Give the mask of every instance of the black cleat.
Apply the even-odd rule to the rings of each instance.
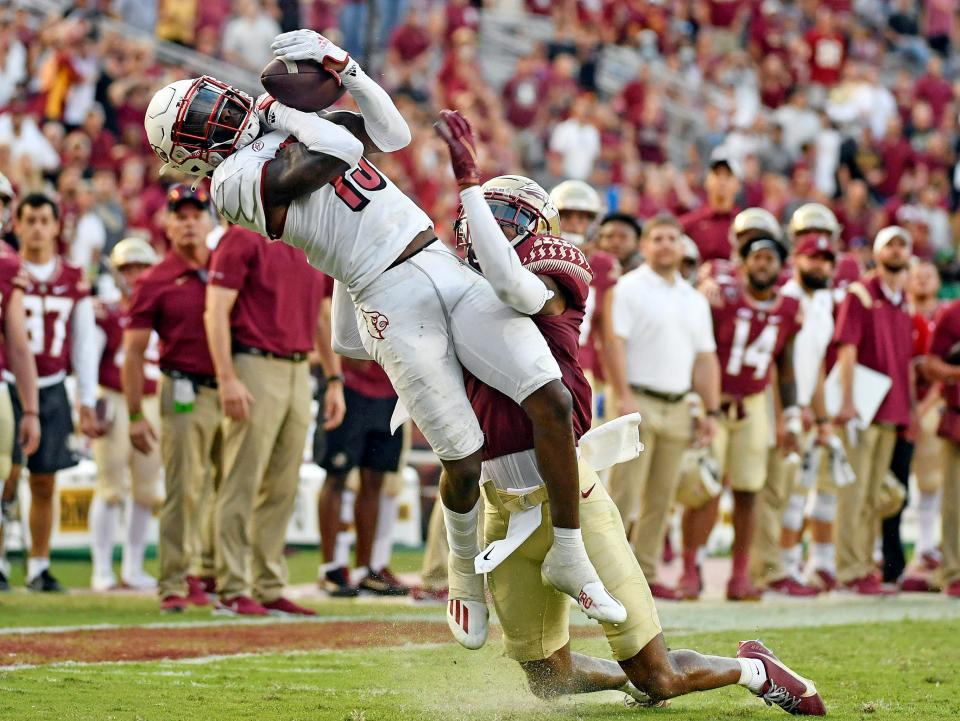
[[[366,577],[361,580],[358,585],[360,591],[364,591],[378,595],[385,596],[405,596],[410,593],[410,589],[399,581],[388,569],[384,568],[379,572],[369,571]]]
[[[9,591],[10,589],[10,585],[7,576],[0,570],[0,592]]]
[[[327,592],[328,596],[336,598],[351,598],[359,595],[359,588],[350,584],[348,568],[342,567],[329,571],[327,571],[319,583],[320,587]]]
[[[64,593],[65,589],[61,586],[54,576],[50,573],[49,569],[44,569],[42,572],[32,579],[26,584],[28,590],[38,592]]]

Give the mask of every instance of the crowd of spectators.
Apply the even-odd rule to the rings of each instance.
[[[469,116],[482,140],[482,166],[488,174],[524,172],[549,187],[568,177],[583,178],[602,191],[609,208],[647,218],[664,209],[681,215],[704,204],[703,176],[710,157],[717,149],[732,160],[740,178],[739,207],[762,206],[782,218],[804,201],[830,204],[843,224],[844,249],[862,247],[880,226],[896,222],[913,231],[917,255],[934,260],[950,276],[957,205],[960,83],[951,83],[958,0],[526,0],[177,0],[87,0],[53,18],[7,7],[0,21],[0,167],[20,192],[55,189],[64,207],[64,252],[95,273],[98,258],[125,234],[141,230],[159,247],[165,242],[157,222],[165,191],[142,130],[143,112],[154,88],[193,71],[157,61],[153,40],[101,28],[97,17],[108,14],[148,33],[257,73],[270,56],[269,43],[276,33],[302,26],[328,33],[362,61],[390,91],[414,130],[410,147],[378,161],[385,172],[423,205],[446,237],[458,203],[441,144],[429,129],[440,107],[455,107]],[[506,84],[494,84],[482,70],[489,58],[481,26],[485,11],[504,17],[521,12],[549,32],[538,42],[518,37]],[[613,92],[601,81],[611,48],[630,50],[638,70]]]

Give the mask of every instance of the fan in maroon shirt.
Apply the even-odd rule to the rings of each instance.
[[[729,227],[738,210],[735,204],[735,197],[739,189],[739,181],[735,163],[729,158],[715,152],[710,162],[710,168],[704,184],[708,198],[703,206],[684,215],[679,218],[683,230],[698,246],[703,263],[716,259],[729,259],[731,254],[731,245],[729,239]]]

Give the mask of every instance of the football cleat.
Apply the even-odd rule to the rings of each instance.
[[[269,615],[274,616],[286,617],[293,616],[315,616],[317,612],[312,609],[301,606],[283,597],[280,597],[272,601],[263,603],[263,607],[268,611]]]
[[[775,655],[758,640],[742,641],[738,644],[737,657],[756,659],[762,663],[768,677],[757,694],[767,705],[776,705],[792,715],[803,715],[822,716],[826,715],[826,708],[812,681],[798,675],[781,662]]]
[[[686,569],[678,582],[677,590],[683,600],[698,600],[702,592],[703,586],[701,572],[699,566],[690,569]]]
[[[136,590],[155,590],[157,586],[157,582],[155,578],[144,571],[138,573],[123,577],[122,582],[125,587]]]
[[[163,613],[182,613],[189,607],[189,603],[186,598],[174,595],[169,595],[161,599],[160,610]]]
[[[820,589],[802,583],[790,577],[786,577],[770,583],[767,587],[767,592],[786,597],[813,597],[820,594]]]
[[[853,580],[841,585],[841,590],[863,596],[884,596],[896,594],[896,590],[886,587],[876,576],[871,574]]]
[[[433,588],[422,586],[416,586],[411,589],[411,597],[414,602],[421,603],[446,603],[449,596],[448,588]]]
[[[109,575],[93,575],[91,579],[91,590],[95,592],[107,592],[118,588],[117,580],[114,574],[110,573]]]
[[[810,573],[809,578],[810,584],[819,587],[825,592],[834,591],[838,586],[838,582],[834,573],[825,569],[815,569]]]
[[[542,564],[541,574],[544,581],[558,590],[572,597],[587,616],[597,621],[618,624],[626,620],[627,614],[625,607],[607,590],[584,552],[581,558],[560,558],[560,553],[554,544],[547,553]]]
[[[64,593],[65,589],[60,584],[54,576],[50,573],[49,569],[44,569],[41,573],[29,580],[26,584],[28,590],[36,592],[41,592]]]
[[[187,576],[187,583],[188,589],[187,600],[190,604],[198,606],[205,606],[211,604],[211,598],[204,589],[203,583],[198,577],[192,576]]]
[[[351,598],[359,595],[359,588],[351,584],[349,572],[346,567],[341,567],[332,570],[326,571],[317,583],[322,590],[326,591],[327,595],[334,598]]]
[[[625,706],[629,708],[666,708],[671,703],[667,700],[654,701],[648,694],[638,688],[629,680],[620,690],[624,692],[625,696],[623,700]]]
[[[960,580],[956,580],[951,583],[946,587],[945,592],[948,597],[955,598],[960,598]]]
[[[217,602],[213,610],[214,615],[235,616],[267,616],[269,613],[268,609],[247,596],[237,596],[229,599],[222,599]]]
[[[671,601],[683,600],[683,596],[675,589],[670,587],[665,584],[654,582],[649,587],[652,595],[655,599],[664,600],[673,600]]]
[[[403,596],[409,594],[409,588],[404,585],[387,569],[383,569],[379,572],[369,571],[367,575],[358,583],[358,587],[361,592],[366,592],[381,596]]]
[[[487,640],[489,624],[489,614],[485,600],[483,575],[474,572],[474,558],[461,558],[450,553],[448,559],[448,573],[449,589],[446,613],[447,624],[458,643],[470,650],[480,649]]]
[[[728,583],[726,593],[726,598],[731,601],[762,601],[763,591],[753,586],[747,577],[731,577]]]
[[[938,590],[929,583],[926,579],[916,576],[905,576],[899,583],[900,590],[904,592],[926,593],[935,592]]]

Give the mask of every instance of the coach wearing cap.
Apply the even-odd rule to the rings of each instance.
[[[717,259],[729,259],[731,255],[731,244],[729,238],[729,230],[734,217],[738,211],[735,200],[740,187],[738,163],[718,149],[711,156],[709,170],[705,178],[706,204],[680,217],[679,220],[683,230],[698,246],[702,263]]]
[[[282,595],[287,579],[284,549],[287,526],[293,513],[306,434],[311,420],[308,354],[314,348],[327,278],[308,264],[302,250],[271,241],[239,226],[231,226],[219,241],[211,262],[211,283],[207,290],[205,321],[225,416],[223,425],[224,473],[218,493],[216,520],[218,539],[217,568],[218,610],[241,615],[263,615],[270,612],[292,615],[314,615],[313,611],[293,603]],[[327,394],[337,394],[339,421],[343,414],[342,383],[331,378]]]
[[[129,431],[132,446],[142,453],[149,453],[158,440],[165,474],[165,499],[160,516],[158,591],[163,611],[183,611],[189,604],[204,605],[210,601],[201,589],[188,585],[187,573],[200,549],[200,501],[206,484],[211,482],[210,470],[219,466],[219,458],[214,451],[222,417],[213,362],[209,354],[203,319],[210,253],[205,240],[213,225],[208,192],[202,189],[194,190],[185,185],[175,185],[168,191],[165,230],[172,246],[164,258],[138,279],[130,304],[129,324],[124,334],[125,360],[121,377],[130,420]],[[160,436],[144,415],[145,356],[153,330],[160,338]]]
[[[631,533],[631,544],[655,597],[677,598],[674,590],[656,582],[658,562],[680,474],[682,456],[692,441],[692,417],[686,398],[691,389],[700,395],[708,412],[699,422],[697,443],[703,447],[711,442],[720,400],[720,374],[710,308],[705,297],[684,280],[679,272],[684,250],[680,227],[672,216],[655,216],[644,223],[640,249],[647,263],[621,277],[612,291],[611,309],[605,328],[609,377],[622,414],[639,411],[642,415],[641,438],[646,450],[637,459],[614,467],[610,480],[610,493]]]
[[[889,226],[879,231],[874,242],[875,272],[852,284],[839,310],[834,338],[839,347],[838,360],[842,402],[834,422],[842,425],[859,416],[854,402],[854,370],[858,363],[891,378],[891,386],[869,426],[859,433],[851,458],[857,481],[839,490],[836,523],[837,580],[847,589],[863,595],[877,595],[886,592],[874,574],[873,551],[881,519],[877,505],[883,481],[890,466],[898,431],[913,421],[914,398],[913,355],[913,324],[906,307],[905,286],[912,245],[910,233],[898,226]]]

